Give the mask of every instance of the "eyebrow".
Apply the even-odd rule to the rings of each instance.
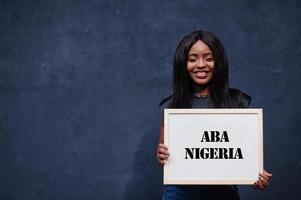
[[[192,54],[188,54],[188,56],[198,56],[198,54],[196,53],[190,53]],[[208,52],[209,53],[204,53],[203,56],[214,55],[212,53]]]

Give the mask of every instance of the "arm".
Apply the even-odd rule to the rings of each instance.
[[[159,143],[157,147],[157,159],[160,165],[163,166],[166,162],[168,158],[169,155],[168,151],[167,146],[164,145],[164,128],[163,123],[161,123],[160,128],[160,132]]]

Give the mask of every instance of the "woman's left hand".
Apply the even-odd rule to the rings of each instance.
[[[254,183],[253,187],[256,189],[263,189],[267,187],[272,176],[273,175],[265,170],[264,170],[262,174],[261,172],[259,175],[259,176],[258,180]]]

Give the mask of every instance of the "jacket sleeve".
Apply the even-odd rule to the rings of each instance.
[[[240,107],[243,108],[248,108],[251,102],[251,98],[252,100],[251,96],[248,95],[242,92],[241,96],[242,95],[240,102]]]
[[[247,94],[239,90],[231,88],[229,91],[230,92],[230,96],[235,99],[235,102],[237,102],[239,108],[248,108],[251,102],[252,97]]]
[[[172,96],[171,95],[161,101],[159,105],[160,115],[160,120],[163,125],[164,121],[164,109],[169,107],[172,99]]]

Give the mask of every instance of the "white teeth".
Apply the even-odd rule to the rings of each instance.
[[[208,73],[203,71],[202,72],[198,72],[195,74],[200,75],[206,75]]]

